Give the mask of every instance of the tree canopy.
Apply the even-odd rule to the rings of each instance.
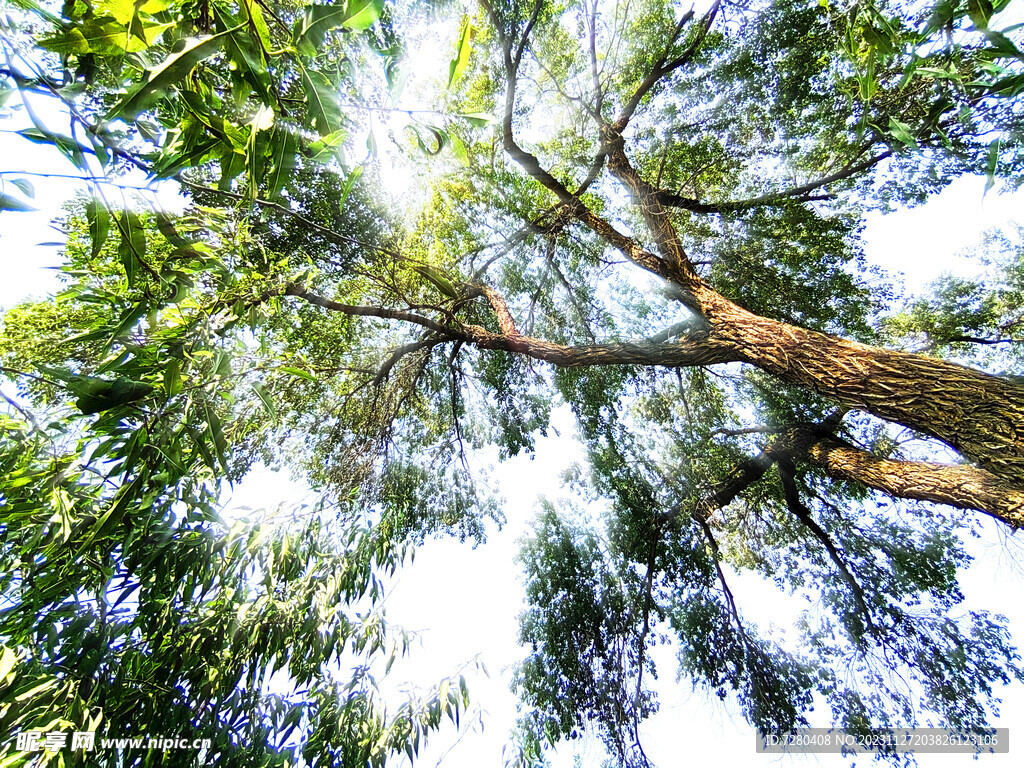
[[[480,543],[504,521],[501,505],[466,456],[529,453],[558,405],[568,405],[589,461],[565,479],[573,504],[546,503],[521,554],[528,605],[520,620],[525,658],[513,680],[524,710],[511,761],[539,765],[548,746],[596,731],[616,766],[648,765],[639,728],[657,708],[652,648],[671,645],[684,680],[739,705],[753,726],[775,733],[818,720],[859,733],[912,724],[983,730],[1005,685],[1024,673],[1003,617],[963,609],[958,574],[980,513],[1013,530],[1024,524],[1024,391],[1021,368],[1024,249],[1018,236],[991,237],[986,278],[943,281],[931,296],[909,297],[865,262],[860,234],[864,211],[917,204],[967,172],[1020,182],[1024,67],[1019,31],[1003,20],[1006,0],[926,3],[771,0],[692,7],[669,0],[439,3],[120,0],[14,1],[1,20],[0,106],[22,119],[21,139],[57,148],[91,192],[68,206],[61,292],[6,311],[0,331],[0,371],[16,385],[0,437],[0,536],[5,608],[0,617],[0,722],[6,733],[66,730],[126,738],[171,732],[212,739],[203,752],[47,752],[55,764],[382,765],[414,756],[447,715],[458,726],[470,701],[464,681],[453,678],[395,708],[376,684],[409,640],[383,620],[384,583],[429,535]],[[256,522],[224,518],[221,492],[260,463],[294,468],[316,489],[320,500]],[[746,570],[813,600],[790,644],[775,640],[748,621],[728,582]],[[31,204],[33,169],[0,175],[5,227]],[[180,185],[188,207],[172,215],[133,191],[127,175]],[[440,58],[414,53],[446,43]]]

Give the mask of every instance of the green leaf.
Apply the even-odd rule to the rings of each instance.
[[[180,392],[182,388],[182,383],[180,373],[180,361],[176,359],[172,359],[167,365],[164,370],[164,386],[167,397],[172,397]]]
[[[96,12],[98,16],[108,15],[112,17],[122,25],[127,25],[131,20],[135,14],[135,4],[134,0],[99,0],[96,4]]]
[[[183,79],[198,64],[219,50],[228,36],[237,30],[244,28],[245,24],[205,38],[179,41],[174,50],[158,67],[146,71],[145,81],[131,90],[123,99],[108,112],[106,119],[113,120],[118,118],[131,120],[147,109],[158,99],[167,95],[172,86]]]
[[[1024,60],[1024,54],[1008,36],[1001,32],[993,30],[988,30],[984,32],[986,37],[992,45],[992,51],[1002,57],[1014,58]]]
[[[271,50],[270,34],[269,29],[260,7],[254,0],[243,0],[240,4],[240,9],[247,18],[251,25],[251,27],[256,33],[256,37],[260,43],[264,51],[269,53]]]
[[[281,366],[279,370],[297,377],[316,382],[318,380],[314,375],[307,371],[293,366]]]
[[[125,271],[129,286],[134,285],[137,272],[139,267],[143,266],[146,249],[146,240],[145,229],[138,214],[127,208],[117,220],[118,227],[121,239],[118,249],[118,253]]]
[[[972,21],[979,30],[988,30],[989,22],[993,13],[993,8],[990,0],[968,0],[967,6],[968,10],[968,14]]]
[[[350,0],[346,5],[311,5],[304,9],[302,16],[293,29],[293,37],[296,47],[303,56],[313,58],[319,53],[329,32],[340,27],[349,30],[359,31],[367,28],[377,21],[383,8],[383,0]]]
[[[297,142],[292,130],[284,127],[278,127],[274,132],[271,141],[272,162],[267,182],[266,198],[271,201],[276,200],[288,176],[296,168],[296,158]]]
[[[460,137],[456,134],[452,133],[450,136],[453,153],[460,164],[466,167],[470,167],[470,161],[467,149]]]
[[[338,205],[339,209],[344,207],[356,182],[362,175],[364,170],[363,166],[357,166],[346,178],[341,191],[341,198]]]
[[[1004,98],[1013,98],[1024,92],[1024,73],[1001,79],[992,84],[989,88],[989,93],[993,95],[997,95]]]
[[[337,89],[326,76],[317,71],[303,68],[301,76],[303,90],[305,94],[308,113],[316,130],[322,135],[335,134],[341,129],[341,114],[338,104]]]
[[[90,148],[68,136],[37,127],[18,130],[17,134],[34,143],[54,146],[78,168],[84,171],[88,171],[88,165],[85,159],[85,153],[90,152]]]
[[[916,148],[918,145],[917,139],[913,135],[909,126],[896,119],[891,117],[889,125],[889,131],[896,139],[909,148]]]
[[[439,154],[448,144],[450,141],[448,133],[442,129],[425,125],[410,126],[415,135],[418,145],[423,152],[431,156]],[[424,129],[431,133],[433,139],[436,143],[434,146],[430,146],[423,140],[420,129]]]
[[[467,67],[472,47],[473,28],[468,15],[463,19],[456,48],[456,56],[450,61],[448,87],[450,88],[457,82]]]
[[[487,113],[479,112],[475,112],[473,113],[458,113],[457,116],[475,127],[485,127],[494,121],[493,117]]]
[[[459,298],[459,294],[455,287],[443,272],[429,265],[412,265],[412,269],[429,281],[432,284],[442,293],[451,298],[455,299]]]
[[[2,193],[0,193],[0,211],[5,211],[26,212],[36,210],[33,206]]]
[[[104,204],[94,197],[86,205],[86,215],[89,229],[91,244],[91,258],[96,259],[108,237],[110,221],[110,213]]]
[[[384,0],[349,0],[346,6],[346,17],[343,22],[343,26],[347,29],[359,31],[367,29],[375,23],[379,18],[383,9]]]
[[[253,390],[259,398],[267,412],[275,421],[278,417],[278,411],[271,397],[262,384],[255,382],[251,385]]]
[[[168,214],[159,210],[156,214],[157,228],[160,233],[174,248],[174,254],[191,258],[203,258],[203,254],[197,249],[196,244],[186,239],[178,232],[173,220]]]
[[[994,187],[1001,143],[1000,139],[995,139],[990,143],[986,163],[986,182],[983,194],[983,197]]]
[[[76,401],[76,405],[83,414],[92,414],[123,406],[149,397],[155,389],[154,385],[124,378],[109,380],[93,377],[85,377],[86,381],[76,385],[69,385],[69,389],[77,393],[82,392]]]
[[[332,158],[337,158],[340,162],[342,161],[343,149],[347,134],[346,130],[340,130],[324,136],[320,139],[310,144],[309,149],[314,163],[326,163]]]
[[[27,197],[35,197],[35,192],[34,187],[27,179],[15,179],[10,182],[15,186]]]
[[[228,446],[219,417],[212,409],[206,408],[206,415],[208,430],[217,455],[218,460],[225,473],[229,472],[229,465],[227,460],[226,453]]]
[[[227,36],[224,44],[227,57],[234,66],[231,71],[233,90],[244,84],[260,95],[264,105],[270,105],[276,101],[266,58],[261,47],[253,45],[253,37],[246,31],[241,30],[244,25],[226,30],[222,33]],[[214,11],[220,27],[226,27],[235,20],[218,5],[213,5]]]
[[[0,653],[0,683],[6,681],[10,673],[14,668],[15,664],[17,663],[18,657],[16,653],[4,644]]]

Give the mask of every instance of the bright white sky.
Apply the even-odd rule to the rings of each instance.
[[[508,690],[511,666],[521,658],[516,617],[522,606],[519,566],[514,563],[518,539],[530,531],[538,495],[558,497],[558,474],[569,464],[583,459],[564,411],[555,420],[563,436],[538,440],[535,458],[519,457],[498,468],[495,489],[506,498],[507,528],[491,534],[490,543],[474,550],[455,541],[432,541],[418,551],[414,566],[403,570],[388,601],[389,621],[419,632],[420,643],[409,662],[396,664],[391,677],[427,686],[455,672],[477,655],[491,673],[489,679],[467,667],[473,703],[481,707],[485,730],[465,728],[460,738],[450,726],[433,740],[419,765],[441,764],[454,768],[502,765],[502,749],[516,718],[515,700]],[[869,217],[865,237],[870,261],[905,275],[908,292],[913,292],[944,271],[973,275],[976,266],[959,253],[976,242],[981,231],[1017,217],[1024,223],[1024,194],[982,197],[984,178],[967,178],[957,182],[925,206],[897,214]],[[645,750],[663,768],[692,763],[775,767],[848,766],[850,761],[836,756],[794,756],[754,755],[754,734],[735,710],[682,683],[673,685],[675,663],[669,653],[660,658],[662,711],[646,728]],[[67,179],[25,176],[35,184],[38,213],[0,213],[0,309],[29,296],[43,296],[55,287],[54,272],[44,269],[59,263],[58,248],[35,244],[62,239],[47,223],[81,186]],[[1024,575],[1011,554],[1024,540],[1007,550],[995,525],[986,522],[984,538],[969,545],[978,562],[963,577],[969,607],[1007,613],[1018,642],[1024,644]],[[0,180],[14,178],[8,172],[31,167],[41,173],[71,173],[54,150],[37,147],[10,133],[22,126],[0,121]],[[748,578],[733,581],[737,601],[748,617],[763,626],[783,622],[799,608],[778,597],[773,588]],[[304,492],[287,478],[264,470],[236,490],[231,504],[270,508]],[[584,740],[559,751],[555,766],[570,766],[577,755],[585,766],[597,765],[603,753],[599,745]],[[1024,722],[1024,685],[1006,691],[1002,717],[993,725],[1008,727]],[[994,768],[1020,768],[1020,736],[1018,732],[1012,754],[982,756],[979,765]],[[925,768],[966,765],[963,755],[922,755],[918,762]],[[178,207],[165,195],[165,206]]]

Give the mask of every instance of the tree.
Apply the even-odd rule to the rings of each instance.
[[[652,709],[650,646],[672,636],[685,674],[724,698],[734,691],[753,724],[773,732],[806,722],[815,700],[827,703],[833,722],[858,731],[922,721],[979,730],[995,702],[994,685],[1024,676],[1002,622],[982,613],[955,620],[957,566],[967,561],[959,537],[975,518],[939,515],[933,503],[986,514],[1015,529],[1024,522],[1024,395],[1009,355],[989,359],[990,374],[939,355],[990,339],[977,328],[1015,328],[1016,294],[972,287],[992,314],[973,327],[940,301],[892,316],[888,290],[867,287],[857,239],[860,206],[913,204],[966,171],[1018,178],[1022,56],[1013,31],[995,29],[1003,4],[941,4],[918,13],[895,4],[768,2],[745,6],[716,2],[700,15],[660,0],[629,4],[482,3],[454,20],[455,50],[437,113],[402,110],[402,32],[417,35],[416,14],[356,0],[343,6],[198,5],[66,6],[60,18],[28,5],[56,30],[34,47],[9,31],[7,77],[28,105],[41,93],[68,103],[74,130],[61,136],[39,121],[21,135],[57,146],[79,167],[128,165],[181,183],[198,205],[182,219],[90,201],[71,230],[67,289],[56,304],[22,308],[5,317],[4,365],[36,402],[54,406],[67,391],[76,396],[76,456],[118,485],[110,515],[98,517],[112,553],[135,515],[154,503],[144,489],[168,471],[238,479],[256,459],[302,461],[317,485],[369,514],[370,536],[386,549],[442,531],[479,539],[497,507],[480,496],[464,453],[491,443],[505,456],[530,449],[558,397],[571,406],[591,462],[574,486],[581,497],[606,500],[608,517],[597,529],[565,510],[547,509],[523,555],[529,604],[521,630],[530,653],[515,682],[526,704],[520,759],[539,760],[542,746],[596,726],[619,762],[645,764],[638,727]],[[821,612],[801,626],[801,648],[772,644],[746,623],[728,585],[730,568],[759,571],[789,590],[820,590]],[[402,154],[439,164],[418,207],[404,212],[374,187],[382,128]],[[907,351],[908,334],[960,324],[925,350]],[[927,447],[942,443],[964,459],[955,464],[934,462]],[[925,450],[899,445],[900,428],[917,435]],[[306,743],[331,745],[310,722]],[[347,162],[365,137],[367,162]]]

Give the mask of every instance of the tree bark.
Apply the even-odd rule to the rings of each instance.
[[[681,302],[709,323],[709,341],[735,351],[739,359],[792,384],[812,390],[848,407],[862,410],[936,438],[978,464],[981,468],[1024,490],[1024,388],[1007,380],[949,362],[923,356],[856,343],[756,315],[723,297],[697,275],[660,200],[658,191],[638,175],[626,156],[622,136],[606,129],[605,142],[609,169],[625,186],[642,213],[660,253],[659,273],[678,287]]]
[[[805,463],[824,469],[833,479],[853,481],[896,498],[945,504],[960,509],[980,511],[1016,529],[1024,526],[1024,489],[989,472],[972,466],[929,462],[906,461],[881,458],[836,437],[830,432],[839,425],[837,418],[820,425],[802,425],[783,430],[761,453],[738,464],[697,506],[696,514],[706,521],[719,509],[730,503],[745,489],[759,480],[776,463]]]
[[[800,452],[798,457],[827,471],[831,477],[855,481],[898,498],[934,502],[959,508],[984,512],[1016,529],[1024,526],[1024,489],[982,469],[965,465],[954,465],[931,462],[917,462],[883,459],[835,438],[822,437],[815,439]]]
[[[935,438],[974,461],[983,469],[1024,490],[1024,388],[1008,380],[942,360],[855,343],[752,314],[733,304],[728,309],[720,307],[710,319],[711,337],[720,345],[734,349],[740,359],[791,384],[807,388],[850,408],[862,410]]]

